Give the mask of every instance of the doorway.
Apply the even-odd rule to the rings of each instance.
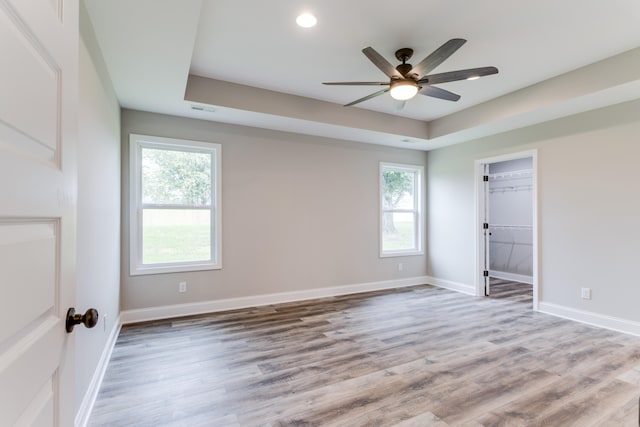
[[[476,160],[477,189],[476,193],[477,217],[477,282],[476,295],[498,298],[505,298],[529,304],[534,310],[538,309],[538,270],[537,221],[536,150]]]

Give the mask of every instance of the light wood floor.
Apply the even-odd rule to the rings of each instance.
[[[529,284],[494,278],[490,278],[490,297],[498,299],[507,299],[516,302],[527,304],[529,308],[533,308],[533,286]]]
[[[640,339],[534,312],[524,304],[506,299],[477,298],[430,286],[420,286],[395,291],[371,293],[270,306],[124,327],[118,340],[90,421],[91,426],[456,426],[637,426],[640,389]]]

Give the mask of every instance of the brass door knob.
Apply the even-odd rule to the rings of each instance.
[[[76,325],[82,323],[85,327],[89,328],[93,328],[98,322],[99,315],[97,310],[93,308],[87,310],[84,315],[80,314],[76,314],[74,308],[70,308],[67,312],[66,323],[66,329],[67,333],[71,333]]]

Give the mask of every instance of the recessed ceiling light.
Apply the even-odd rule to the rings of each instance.
[[[296,23],[301,27],[306,28],[310,28],[315,26],[317,22],[317,20],[315,16],[310,13],[301,13],[296,19]]]

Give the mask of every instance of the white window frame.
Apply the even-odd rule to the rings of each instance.
[[[424,239],[422,214],[423,210],[422,205],[422,194],[424,170],[424,166],[396,163],[380,162],[379,169],[379,249],[381,258],[388,257],[393,257],[419,255],[424,254],[423,245]],[[405,212],[414,214],[414,228],[416,248],[397,250],[384,250],[383,243],[383,215],[390,212]],[[384,209],[383,184],[383,172],[388,170],[414,173],[414,204],[413,209]]]
[[[222,246],[221,229],[222,222],[221,213],[221,144],[205,142],[134,134],[130,134],[129,142],[130,146],[129,167],[130,213],[129,217],[130,231],[129,243],[130,255],[130,276],[138,275],[195,271],[221,269],[222,264],[221,250]],[[143,264],[142,257],[142,213],[144,208],[161,208],[165,206],[142,204],[142,147],[192,152],[210,153],[212,157],[211,192],[211,255],[211,259],[207,261],[200,261],[154,264]],[[191,208],[185,205],[185,209]]]

